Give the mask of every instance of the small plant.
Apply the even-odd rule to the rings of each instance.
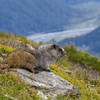
[[[0,53],[3,53],[8,54],[8,53],[13,51],[15,49],[9,46],[1,45],[0,43]]]

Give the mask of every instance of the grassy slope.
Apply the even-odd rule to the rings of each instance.
[[[12,100],[10,99],[11,95],[13,98],[17,98],[19,100],[33,100],[34,97],[34,100],[39,100],[37,99],[38,97],[36,95],[36,90],[32,87],[27,84],[22,80],[13,74],[14,73],[8,72],[0,72],[0,100]],[[5,95],[8,95],[6,98]]]
[[[95,68],[95,69],[100,71],[100,59],[98,57],[91,55],[90,54],[79,50],[72,44],[69,46],[65,46],[64,48],[67,52],[68,58],[72,61],[78,63],[76,62],[83,64],[85,68],[86,67],[91,67]]]
[[[85,71],[83,75],[83,71],[82,70],[78,70],[78,71],[74,69],[71,69],[69,63],[68,65],[67,57],[66,57],[64,58],[57,63],[51,64],[51,68],[52,72],[53,72],[58,75],[65,79],[66,80],[67,80],[78,87],[78,88],[81,93],[80,97],[79,95],[79,100],[100,100],[100,93],[99,95],[98,90],[100,90],[100,79],[98,76],[97,80],[91,80]],[[64,70],[68,69],[72,71],[72,74],[65,73],[67,72]],[[59,99],[57,100],[66,100],[66,96],[65,98],[59,97]],[[90,86],[94,85],[94,87],[92,87]]]
[[[32,42],[28,40],[27,39],[27,38],[21,35],[15,35],[12,33],[7,34],[4,32],[0,32],[0,39],[15,40],[22,41],[28,44],[30,44],[34,46],[37,46],[38,44],[34,42]]]
[[[67,80],[78,87],[78,88],[81,93],[80,97],[79,95],[79,100],[100,100],[100,95],[98,91],[100,91],[100,80],[99,76],[96,80],[92,81],[87,75],[87,73],[82,74],[82,70],[78,70],[72,69],[70,68],[70,64],[68,62],[69,58],[70,59],[75,62],[79,62],[79,63],[83,64],[88,67],[89,66],[94,66],[94,68],[99,69],[99,59],[97,57],[91,56],[91,55],[78,50],[72,45],[73,46],[66,46],[64,47],[67,52],[67,56],[66,56],[58,61],[58,62],[51,64],[51,71],[58,75]],[[11,96],[20,100],[33,100],[34,97],[34,100],[43,100],[38,97],[40,96],[36,96],[36,92],[37,92],[34,88],[27,84],[22,80],[13,74],[14,73],[8,72],[4,72],[0,71],[0,100],[11,100],[9,96]],[[5,45],[0,45],[0,52],[7,53],[12,51],[13,49],[12,47],[4,46]],[[66,100],[67,97],[58,96],[57,99],[60,100]],[[68,69],[72,71],[72,74],[69,74],[64,71],[67,69]],[[13,39],[10,37],[14,37],[14,40],[16,40],[16,37],[11,35],[8,39]],[[94,85],[94,87],[91,87],[91,85]],[[8,95],[8,97],[5,97],[5,95]],[[69,100],[70,100],[70,96],[68,96]],[[20,37],[19,35],[17,38],[18,41],[18,37]],[[5,39],[6,39],[4,35],[3,35]],[[74,95],[73,98],[75,98]],[[29,40],[24,40],[27,41]]]

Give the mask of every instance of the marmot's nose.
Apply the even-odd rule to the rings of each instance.
[[[64,55],[66,55],[66,51],[64,51]]]

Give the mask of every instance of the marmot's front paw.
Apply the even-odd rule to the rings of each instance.
[[[48,70],[46,71],[50,72],[52,71]]]
[[[35,69],[33,73],[38,74],[39,72],[39,70]]]
[[[50,69],[45,69],[45,71],[50,72],[51,72]]]

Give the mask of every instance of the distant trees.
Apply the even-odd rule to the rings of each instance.
[[[81,36],[74,38],[66,39],[58,43],[61,44],[68,44],[73,43],[78,47],[82,47],[84,44],[85,46],[90,48],[89,51],[90,53],[95,54],[100,56],[100,27],[99,27],[90,33],[86,35]]]

